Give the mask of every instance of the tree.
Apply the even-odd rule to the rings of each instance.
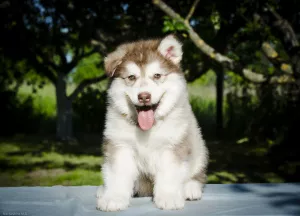
[[[299,44],[294,30],[288,20],[283,19],[275,10],[276,7],[288,12],[291,6],[290,2],[285,3],[269,4],[268,0],[264,2],[254,1],[233,1],[229,2],[219,1],[210,2],[204,1],[204,5],[201,9],[201,17],[192,18],[198,6],[199,0],[195,0],[191,5],[190,9],[187,8],[187,2],[170,2],[171,7],[162,0],[152,0],[153,4],[159,8],[176,22],[181,25],[188,34],[190,39],[198,49],[210,59],[218,63],[217,84],[217,124],[220,132],[222,125],[222,113],[223,77],[223,69],[234,72],[250,82],[263,84],[266,83],[276,83],[285,79],[289,82],[294,82],[299,83]],[[253,67],[247,67],[241,59],[248,56],[237,55],[232,38],[238,35],[235,39],[241,44],[249,34],[258,33],[258,30],[263,30],[264,34],[257,34],[263,36],[254,38],[254,43],[260,43],[268,63],[271,63],[275,72],[270,74],[265,73],[261,70],[255,72]],[[214,48],[205,41],[195,30],[205,20],[204,16],[212,16],[217,19],[216,23],[218,28],[217,32],[214,36],[215,41],[208,41],[215,46]],[[272,46],[271,43],[277,40],[282,42],[285,52],[290,56],[286,59],[282,58],[278,58],[278,54]],[[268,32],[269,28],[279,30],[282,36],[277,35],[279,40],[271,36],[275,35],[274,31]],[[187,13],[185,18],[173,10],[172,7]],[[266,20],[273,20],[273,24],[269,27]],[[289,20],[295,20],[296,10],[293,16]],[[237,34],[242,34],[244,38],[239,35]],[[262,61],[266,62],[266,60],[259,59]],[[285,73],[282,77],[282,72]]]
[[[150,17],[154,17],[150,7],[151,3],[144,4],[138,1],[127,1],[122,2],[116,1],[81,1],[51,0],[47,1],[33,0],[20,1],[15,0],[13,1],[6,1],[0,5],[2,24],[1,45],[3,54],[14,61],[25,60],[27,64],[43,77],[46,77],[49,82],[55,86],[57,103],[57,120],[56,135],[58,139],[67,140],[73,138],[72,129],[72,102],[83,89],[87,86],[105,79],[106,77],[100,70],[97,76],[82,80],[71,94],[67,95],[67,84],[71,74],[75,71],[77,66],[83,59],[96,53],[100,53],[102,57],[120,41],[137,38],[139,36],[144,35],[141,30],[146,31],[145,24],[151,29],[155,26],[155,19],[145,20]],[[101,69],[101,59],[99,55],[100,60],[97,64]],[[139,14],[134,17],[129,14],[129,10],[134,15]],[[145,13],[149,17],[143,17]],[[152,34],[158,32],[154,30]]]

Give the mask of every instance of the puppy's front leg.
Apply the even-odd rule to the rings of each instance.
[[[187,173],[187,169],[185,164],[177,159],[172,151],[166,151],[162,155],[158,169],[155,177],[154,194],[154,201],[157,207],[161,209],[167,209],[171,210],[184,208],[185,200],[183,190],[183,182],[185,181]]]
[[[97,209],[104,211],[115,211],[122,210],[126,209],[129,205],[130,199],[132,195],[133,191],[134,183],[137,177],[137,169],[136,164],[134,160],[133,153],[131,149],[123,148],[118,148],[114,154],[110,156],[104,164],[102,168],[102,172],[104,180],[104,187],[99,187],[97,194]]]

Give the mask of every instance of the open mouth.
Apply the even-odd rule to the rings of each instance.
[[[151,109],[154,111],[156,110],[159,104],[157,103],[158,104],[149,105],[139,106],[135,106],[137,111],[137,112],[142,111],[147,111]]]
[[[157,104],[151,105],[140,106],[136,106],[136,108],[138,115],[138,123],[140,128],[145,131],[151,129],[153,125],[155,120],[154,117],[154,113],[157,108],[159,104],[158,102]]]

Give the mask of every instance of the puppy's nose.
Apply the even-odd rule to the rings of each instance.
[[[140,103],[149,103],[151,100],[151,94],[147,92],[143,92],[139,94],[138,95],[138,99]]]

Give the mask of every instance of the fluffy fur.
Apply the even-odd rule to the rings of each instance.
[[[104,211],[116,211],[126,209],[129,205],[132,196],[153,196],[153,200],[156,206],[161,209],[184,209],[185,200],[196,200],[201,198],[203,189],[206,179],[206,170],[208,158],[208,152],[199,127],[193,113],[189,102],[186,82],[180,66],[180,62],[182,58],[182,45],[172,34],[162,39],[156,40],[143,40],[121,45],[113,52],[108,55],[105,60],[105,68],[107,73],[111,78],[111,83],[108,92],[108,103],[104,136],[104,149],[105,161],[102,167],[102,172],[104,180],[104,185],[99,187],[97,194],[97,209]],[[147,92],[151,94],[150,107],[155,105],[154,114],[155,121],[150,130],[142,130],[138,123],[138,114],[137,107],[142,105],[137,96],[142,92]]]

